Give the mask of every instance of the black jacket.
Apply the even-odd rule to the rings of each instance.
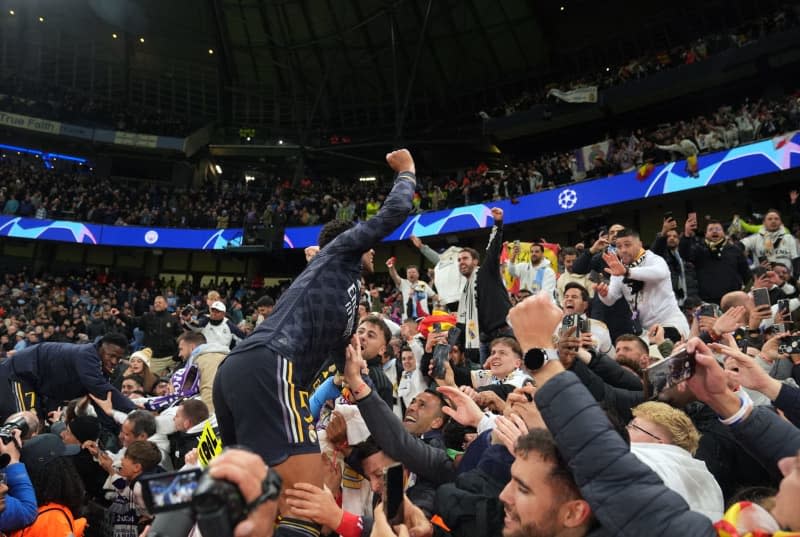
[[[137,317],[119,316],[122,321],[130,327],[137,327],[141,329],[144,335],[143,344],[151,349],[154,357],[163,358],[176,355],[177,349],[177,337],[182,333],[181,320],[165,310],[160,312],[149,312]]]
[[[691,511],[683,498],[665,486],[660,477],[631,453],[628,445],[611,425],[604,413],[578,379],[571,372],[564,372],[554,377],[538,389],[534,397],[542,416],[558,445],[558,451],[568,465],[584,499],[588,502],[598,525],[587,533],[589,537],[612,535],[620,537],[646,535],[655,537],[666,536],[716,537],[717,533],[707,517]]]
[[[723,295],[729,292],[740,290],[744,284],[750,279],[750,272],[746,258],[740,249],[735,246],[728,244],[724,245],[718,253],[712,252],[704,242],[698,238],[682,236],[679,245],[679,252],[684,260],[692,263],[695,267],[698,283],[698,290],[700,298],[707,302],[719,304]]]
[[[650,248],[655,253],[663,258],[666,262],[669,268],[671,277],[673,291],[679,301],[690,296],[696,296],[698,293],[697,282],[694,267],[692,263],[683,262],[683,272],[686,288],[684,297],[684,290],[680,287],[679,280],[681,273],[681,265],[682,255],[678,249],[678,252],[681,256],[680,260],[673,252],[669,250],[665,236],[659,233],[654,240]]]
[[[135,405],[110,384],[102,369],[102,365],[97,346],[92,344],[46,343],[41,343],[17,352],[9,362],[15,378],[31,384],[35,389],[37,395],[46,399],[46,403],[56,405],[91,393],[104,400],[107,393],[112,391],[112,402],[115,409],[127,412],[136,409]]]
[[[497,330],[507,327],[506,319],[511,306],[509,295],[500,271],[500,257],[503,241],[503,221],[495,223],[492,229],[487,248],[485,257],[478,271],[476,278],[478,322],[480,333],[491,338]]]

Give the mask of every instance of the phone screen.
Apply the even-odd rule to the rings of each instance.
[[[757,288],[752,290],[753,297],[755,306],[757,307],[765,305],[771,305],[771,303],[768,289],[764,288]]]
[[[190,504],[203,470],[197,469],[188,470],[154,475],[140,478],[144,499],[150,512],[155,513],[183,508]]]
[[[696,369],[696,365],[694,353],[688,353],[685,349],[680,351],[676,354],[656,363],[645,369],[644,376],[645,380],[644,384],[645,398],[649,400],[656,399],[661,392],[685,381],[693,376]]]
[[[384,469],[383,480],[383,495],[382,499],[385,514],[390,524],[403,523],[404,477],[403,467],[399,462]]]

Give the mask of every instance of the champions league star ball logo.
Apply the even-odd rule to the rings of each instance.
[[[558,194],[558,204],[562,209],[567,210],[573,208],[576,204],[578,200],[577,194],[574,190],[570,189],[565,189]]]

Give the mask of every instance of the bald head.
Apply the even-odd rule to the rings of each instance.
[[[734,291],[726,294],[721,298],[720,306],[723,312],[726,311],[732,307],[739,306],[743,306],[747,308],[751,307],[751,299],[749,295],[742,291]]]

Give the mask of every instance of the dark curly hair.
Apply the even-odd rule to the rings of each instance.
[[[318,246],[322,249],[326,245],[332,241],[339,235],[354,226],[353,222],[337,219],[338,220],[333,220],[325,224],[320,232],[318,239]]]
[[[69,457],[58,457],[47,463],[39,465],[31,465],[27,468],[35,493],[38,505],[42,506],[48,503],[55,503],[68,507],[74,516],[80,513],[85,493],[83,482]]]

